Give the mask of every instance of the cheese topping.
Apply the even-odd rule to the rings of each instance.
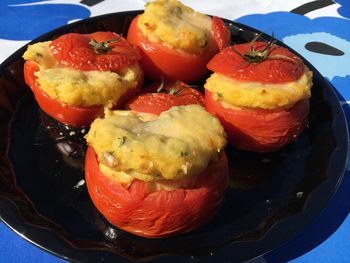
[[[26,51],[23,55],[23,59],[36,62],[39,66],[40,70],[43,70],[55,67],[60,67],[59,63],[56,59],[51,52],[49,48],[51,41],[48,41],[44,42],[39,42],[32,45],[29,45]]]
[[[186,52],[197,54],[203,53],[208,45],[208,41],[212,41],[211,26],[211,18],[203,14],[197,12],[176,0],[160,0],[156,1],[153,1],[146,4],[144,13],[138,18],[138,26],[142,32],[150,41],[157,42],[161,42],[168,45],[173,48],[182,50]]]
[[[27,50],[24,54],[24,59],[36,62],[39,66],[39,70],[35,74],[41,89],[52,98],[66,104],[78,106],[106,105],[115,103],[128,90],[137,87],[142,72],[137,63],[123,68],[117,72],[105,71],[83,71],[62,67],[52,54],[49,48],[50,41],[47,42],[42,42],[29,46]]]
[[[301,100],[310,98],[311,94],[312,80],[312,71],[306,69],[305,72],[299,80],[292,82],[277,84],[266,84],[255,82],[242,82],[234,80],[217,73],[213,73],[206,81],[205,88],[211,92],[215,100],[222,102],[227,107],[250,108],[271,109],[292,107],[295,103]]]
[[[200,105],[176,106],[158,116],[154,115],[146,122],[144,117],[130,111],[110,111],[104,119],[96,119],[92,124],[89,132],[86,136],[87,143],[93,147],[97,154],[100,165],[100,170],[105,174],[123,183],[129,183],[135,178],[145,181],[170,180],[181,180],[198,175],[203,172],[211,161],[216,159],[219,153],[224,147],[226,143],[224,130],[218,120],[204,110]]]

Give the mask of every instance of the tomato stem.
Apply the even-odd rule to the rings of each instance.
[[[256,35],[250,43],[250,47],[248,51],[243,55],[236,50],[233,46],[231,48],[234,52],[242,58],[249,63],[259,63],[267,59],[285,59],[294,63],[298,63],[295,60],[287,56],[282,55],[278,54],[271,56],[269,56],[271,50],[276,41],[276,40],[273,33],[271,39],[267,42],[266,46],[262,49],[256,49],[252,46],[262,34],[261,32],[260,34]]]
[[[113,39],[104,41],[102,42],[98,42],[94,39],[91,39],[89,43],[89,44],[93,49],[96,54],[103,54],[107,53],[113,49],[110,46],[111,43],[114,43],[120,41],[122,38],[122,36],[118,36],[118,37]]]

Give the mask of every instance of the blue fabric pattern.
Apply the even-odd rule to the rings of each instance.
[[[312,19],[301,15],[288,12],[275,12],[266,14],[256,14],[240,17],[236,21],[256,28],[268,34],[274,33],[276,38],[282,41],[292,48],[304,57],[320,71],[322,75],[329,79],[330,81],[344,97],[345,100],[350,100],[350,92],[346,89],[349,89],[350,85],[350,20],[336,17],[323,17]],[[316,41],[331,46],[342,52],[344,54],[335,56],[311,51],[305,48],[305,44]],[[293,26],[290,25],[290,21],[293,21]],[[341,82],[343,85],[336,85]],[[327,64],[323,63],[327,60]]]
[[[83,19],[89,17],[90,13],[89,9],[82,5],[74,4],[60,4],[48,3],[48,0],[43,3],[43,0],[30,1],[28,0],[2,0],[0,3],[0,19],[3,23],[0,23],[0,38],[10,40],[30,40],[39,36],[60,26],[67,24],[69,21],[77,19]]]

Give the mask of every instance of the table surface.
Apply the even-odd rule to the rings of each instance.
[[[320,0],[316,1],[306,0],[269,0],[261,1],[257,0],[217,1],[203,0],[199,1],[191,0],[183,0],[184,3],[201,12],[219,16],[251,26],[268,34],[274,33],[276,38],[282,41],[294,49],[314,65],[321,73],[327,79],[332,83],[336,90],[348,120],[350,116],[349,106],[350,94],[350,2],[345,0]],[[74,21],[103,14],[121,11],[142,9],[146,1],[136,0],[53,0],[49,1],[41,0],[1,0],[0,5],[0,62],[4,61],[8,56],[31,40],[53,29]],[[348,189],[350,189],[350,174],[347,168],[343,181],[335,194],[327,206],[317,218],[300,234],[281,247],[250,262],[348,262],[350,255],[350,201]],[[1,262],[64,262],[64,261],[41,250],[19,236],[2,223],[0,223],[0,248]],[[318,43],[320,49],[305,49],[306,44],[311,42]],[[334,50],[341,51],[341,55],[335,55]]]

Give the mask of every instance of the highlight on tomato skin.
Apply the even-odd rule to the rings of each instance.
[[[164,45],[163,44],[150,41],[142,32],[138,26],[138,15],[132,21],[128,31],[127,40],[131,43],[139,47],[141,51],[141,61],[146,77],[152,80],[158,80],[162,78],[175,81],[179,80],[190,83],[197,81],[206,75],[208,71],[206,67],[207,62],[211,59],[212,56],[218,52],[218,48],[216,43],[210,43],[207,51],[202,55],[197,55],[175,50]]]
[[[221,204],[228,181],[228,164],[224,151],[218,160],[210,164],[208,168],[203,174],[199,175],[194,187],[191,189],[178,189],[170,191],[162,190],[156,192],[148,193],[147,187],[147,183],[136,179],[128,188],[101,173],[95,151],[92,147],[88,147],[86,156],[85,175],[88,192],[95,206],[110,223],[121,229],[136,235],[149,238],[160,238],[167,237],[191,231],[205,224],[215,215]]]
[[[143,88],[141,93],[130,100],[126,104],[125,108],[133,110],[139,112],[156,114],[158,115],[162,112],[167,110],[174,106],[186,105],[193,104],[198,104],[204,106],[204,96],[197,90],[191,86],[183,82],[179,81],[165,81],[161,81],[155,82]]]
[[[212,21],[212,33],[215,40],[220,51],[227,47],[231,44],[231,33],[227,26],[225,24],[222,19],[216,16],[213,16]]]
[[[292,108],[288,109],[262,110],[264,109],[232,109],[226,108],[219,102],[214,100],[212,93],[206,90],[205,93],[205,105],[208,112],[218,117],[226,132],[228,137],[228,142],[239,149],[258,152],[268,152],[275,151],[288,144],[296,140],[306,127],[308,121],[309,107],[309,100],[302,100],[296,103]]]

